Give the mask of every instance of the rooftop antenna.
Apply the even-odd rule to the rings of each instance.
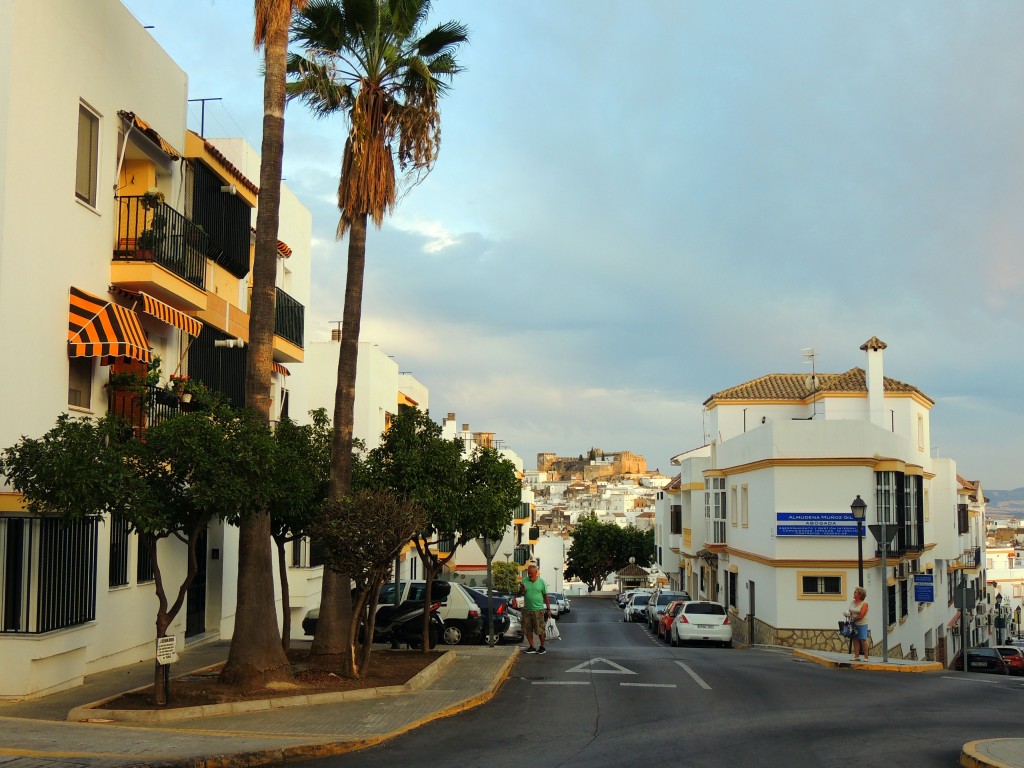
[[[201,122],[199,135],[205,139],[205,105],[207,101],[217,101],[222,100],[222,97],[208,97],[206,98],[197,98],[187,99],[188,102],[200,102],[201,106]]]
[[[812,395],[812,419],[817,415],[816,409],[817,399],[813,397],[818,390],[816,374],[816,354],[812,346],[801,350],[802,357],[806,358],[805,364],[810,364],[812,369],[811,375],[805,380],[806,388]]]

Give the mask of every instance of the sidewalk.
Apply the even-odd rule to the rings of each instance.
[[[890,658],[888,662],[883,662],[882,657],[871,657],[865,662],[853,662],[849,653],[841,653],[812,650],[794,649],[793,654],[795,658],[801,658],[828,668],[911,673],[944,671],[943,665],[937,662],[920,661]],[[959,763],[964,768],[1024,768],[1024,739],[991,739],[969,742],[963,746]]]
[[[514,646],[467,646],[449,650],[455,657],[424,686],[415,691],[308,706],[279,708],[268,702],[265,709],[255,712],[191,718],[168,723],[157,722],[122,724],[94,721],[86,723],[64,721],[71,709],[152,682],[152,661],[90,676],[83,686],[36,700],[0,705],[0,765],[35,766],[73,765],[100,768],[131,766],[219,768],[273,764],[336,754],[377,744],[430,721],[457,713],[489,701],[509,673],[520,651]],[[215,642],[185,650],[173,672],[177,676],[227,659],[228,642]]]

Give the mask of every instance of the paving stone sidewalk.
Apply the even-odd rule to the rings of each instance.
[[[116,670],[88,678],[87,685],[38,700],[0,705],[0,767],[9,768],[76,766],[99,768],[130,766],[175,766],[202,767],[277,764],[303,757],[325,756],[375,744],[429,722],[484,703],[492,697],[509,672],[519,652],[515,646],[453,648],[456,659],[424,687],[416,691],[354,701],[288,708],[269,708],[257,712],[190,719],[164,724],[71,723],[62,720],[75,707],[147,683],[152,674],[151,662],[142,670]],[[227,643],[183,656],[174,674],[183,674],[224,659]]]

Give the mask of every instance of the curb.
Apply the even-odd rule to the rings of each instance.
[[[978,740],[966,743],[963,747],[958,764],[964,768],[1020,768],[1020,763],[1008,763],[990,756],[981,755],[982,745],[991,745],[995,743],[1012,741],[1020,743],[1021,739],[989,739],[987,740]]]
[[[333,703],[396,695],[422,689],[456,662],[456,653],[449,650],[402,685],[360,689],[350,691],[275,697],[265,699],[158,710],[104,710],[99,707],[124,695],[149,688],[151,684],[117,694],[73,708],[67,715],[66,720],[76,722],[120,722],[137,724],[170,723],[196,718],[261,711],[273,709]],[[189,674],[210,670],[223,665],[219,663],[196,671]]]
[[[798,649],[793,649],[793,656],[831,669],[852,669],[907,673],[915,673],[941,671],[946,668],[938,662],[921,663],[910,666],[891,663],[877,662],[832,661],[815,654]]]

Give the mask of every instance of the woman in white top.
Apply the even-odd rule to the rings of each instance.
[[[853,661],[868,660],[868,645],[867,641],[868,629],[868,604],[866,600],[866,590],[859,586],[854,591],[852,601],[846,615],[856,628],[857,632],[852,639],[854,655]]]

